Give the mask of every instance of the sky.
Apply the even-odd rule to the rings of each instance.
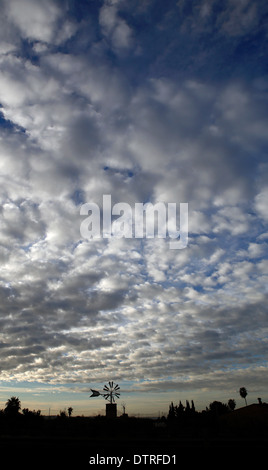
[[[75,414],[93,415],[105,413],[105,399],[89,397],[91,388],[99,390],[111,379],[121,387],[118,411],[125,405],[129,414],[156,416],[168,412],[169,403],[194,399],[196,409],[203,409],[215,400],[226,402],[233,397],[239,407],[245,405],[239,394],[240,387],[247,387],[249,403],[256,403],[258,396],[267,401],[267,315],[268,171],[267,148],[268,133],[267,2],[261,0],[0,0],[0,370],[0,409],[12,394],[20,398],[23,407],[53,414],[72,405]],[[81,236],[80,226],[85,217],[80,215],[81,205],[92,202],[102,208],[103,195],[111,195],[112,205],[123,201],[133,208],[136,203],[188,203],[188,246],[179,250],[170,249],[168,238],[112,238],[87,239]]]

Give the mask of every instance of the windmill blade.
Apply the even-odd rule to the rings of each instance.
[[[95,390],[92,390],[91,388],[92,393],[93,394],[89,396],[91,397],[95,397],[100,395],[100,392],[99,392]]]
[[[100,392],[96,390],[90,389],[92,393],[89,397],[94,397],[101,396],[110,401],[110,403],[115,403],[115,398],[120,398],[120,391],[119,393],[120,388],[118,384],[114,383],[113,381],[109,381],[108,384],[103,385],[103,391]]]

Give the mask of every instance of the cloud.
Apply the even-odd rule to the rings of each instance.
[[[40,45],[43,43],[52,43],[61,44],[71,37],[76,32],[77,26],[75,22],[67,19],[63,22],[61,21],[62,15],[66,11],[64,2],[60,6],[55,2],[51,0],[47,1],[41,0],[37,3],[32,0],[15,0],[11,2],[4,0],[3,5],[11,27],[17,28],[22,38],[32,41],[37,41]]]
[[[250,31],[258,26],[258,9],[256,3],[252,3],[248,1],[242,1],[236,2],[232,0],[229,0],[228,5],[226,11],[222,12],[220,18],[222,22],[222,31],[227,34],[231,36],[237,36],[241,35],[246,34]]]
[[[262,191],[255,196],[255,206],[256,210],[260,216],[264,221],[267,221],[267,216],[268,218],[267,212],[267,208],[268,192],[268,188],[264,188],[263,191]]]
[[[120,53],[122,51],[129,48],[133,44],[132,30],[123,18],[121,18],[118,12],[118,7],[120,7],[120,2],[114,2],[106,1],[100,10],[99,21],[104,37],[106,37],[115,51]]]
[[[243,36],[252,33],[254,34],[260,26],[260,20],[265,6],[264,2],[251,2],[248,0],[237,1],[233,0],[228,0],[223,3],[220,3],[214,0],[201,2],[197,1],[192,2],[191,7],[186,14],[188,5],[186,1],[182,0],[177,2],[177,7],[181,15],[184,20],[182,26],[183,31],[189,30],[190,28],[198,34],[207,33],[212,31],[216,27],[221,34],[234,38]]]
[[[5,5],[8,16],[13,23],[19,28],[22,37],[47,42],[49,42],[53,39],[55,24],[61,12],[54,2],[50,1],[47,2],[41,1],[37,3],[30,0],[15,0],[11,2],[5,2]]]
[[[8,33],[1,46],[0,99],[0,168],[1,172],[0,251],[1,266],[0,281],[1,366],[3,378],[51,383],[77,383],[100,382],[116,375],[117,380],[136,382],[136,390],[184,390],[214,387],[235,386],[235,370],[239,380],[247,378],[252,385],[256,376],[262,388],[263,359],[265,355],[265,291],[267,283],[267,166],[264,162],[267,139],[266,79],[263,71],[252,80],[243,71],[235,77],[222,75],[210,74],[211,42],[204,42],[206,73],[200,73],[201,50],[192,46],[204,31],[211,33],[213,15],[217,17],[215,36],[222,42],[253,33],[260,13],[255,4],[227,2],[224,10],[215,3],[195,2],[188,16],[185,1],[175,6],[182,16],[176,29],[172,23],[174,10],[164,5],[165,15],[158,15],[151,1],[136,10],[131,2],[108,2],[88,10],[83,20],[56,2],[34,2],[23,0],[3,3]],[[170,250],[167,239],[115,239],[83,240],[80,233],[80,205],[85,202],[96,202],[102,210],[103,194],[111,194],[112,204],[126,201],[133,209],[136,202],[189,202],[189,244],[185,250]],[[184,47],[191,47],[191,68],[181,52]],[[91,15],[96,19],[95,32],[85,37],[85,31],[92,23]],[[236,34],[233,29],[240,14],[243,20]],[[144,24],[155,41],[151,48]],[[228,68],[229,55],[225,52],[222,56]],[[174,41],[169,41],[169,25]]]

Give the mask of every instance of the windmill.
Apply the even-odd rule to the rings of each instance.
[[[109,388],[106,384],[103,388],[104,392],[105,392],[103,395],[105,399],[110,400],[110,403],[115,403],[115,397],[118,398],[120,397],[120,391],[119,393],[120,388],[117,383],[114,386],[113,382],[109,382]]]
[[[104,385],[103,390],[102,392],[101,392],[91,389],[92,393],[93,394],[89,396],[91,397],[102,396],[107,400],[109,400],[110,404],[106,404],[106,417],[111,418],[115,418],[117,414],[117,405],[115,402],[115,398],[119,398],[120,396],[120,387],[112,381],[108,381],[108,385]]]

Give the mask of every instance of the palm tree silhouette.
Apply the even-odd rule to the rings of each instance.
[[[5,412],[6,414],[14,416],[18,415],[19,411],[21,408],[21,403],[18,397],[12,396],[6,403]]]
[[[246,398],[247,394],[248,394],[246,389],[245,387],[241,387],[239,391],[241,397],[245,399],[246,406],[247,406],[247,402]]]

